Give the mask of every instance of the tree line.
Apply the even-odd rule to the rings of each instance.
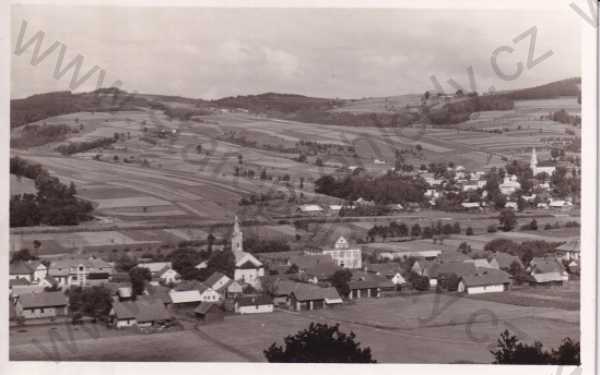
[[[76,225],[83,221],[91,220],[93,208],[91,202],[76,197],[77,192],[74,183],[66,185],[57,178],[50,175],[42,166],[14,156],[10,161],[10,173],[15,175],[33,179],[37,190],[37,194],[21,194],[10,196],[10,227],[36,226],[41,224],[50,225]]]

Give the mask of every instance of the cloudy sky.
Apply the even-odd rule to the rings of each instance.
[[[580,24],[577,15],[566,7],[564,11],[477,11],[377,9],[233,9],[29,6],[17,5],[12,8],[12,54],[11,96],[16,99],[43,92],[69,89],[73,70],[58,78],[54,71],[62,49],[64,53],[63,68],[79,54],[83,56],[80,77],[95,66],[101,68],[73,91],[88,91],[96,88],[99,70],[105,71],[104,87],[120,79],[123,90],[211,99],[225,96],[269,92],[295,93],[314,96],[349,98],[419,93],[435,89],[429,78],[434,74],[448,91],[446,81],[452,78],[469,89],[467,67],[473,66],[478,91],[485,91],[492,85],[498,89],[525,87],[580,75]],[[61,42],[35,67],[31,62],[34,42],[22,53],[14,53],[21,34],[24,45],[39,31],[45,32],[40,54],[57,42]],[[514,43],[513,38],[535,26],[538,31],[534,59],[551,50],[553,55],[530,69],[526,67],[531,38]],[[515,80],[505,81],[496,74],[491,63],[492,52],[501,46],[513,47],[513,53],[503,52],[497,58],[498,67],[507,74],[514,72],[519,61],[524,65],[522,74]]]

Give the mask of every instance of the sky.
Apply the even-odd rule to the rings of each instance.
[[[447,91],[455,91],[446,81],[452,78],[471,92],[467,69],[473,66],[475,87],[481,93],[493,86],[498,90],[532,86],[581,75],[580,19],[567,7],[562,11],[550,11],[375,9],[203,8],[13,5],[11,15],[12,54],[11,59],[11,98],[21,98],[50,91],[69,90],[78,92],[96,89],[101,71],[104,75],[103,88],[121,80],[120,88],[130,91],[208,99],[268,92],[292,93],[320,97],[355,98],[397,95],[437,90],[430,79],[433,74]],[[98,66],[81,85],[71,86],[72,69],[61,76],[54,71],[63,52],[62,69],[78,55],[82,56],[79,78]],[[535,66],[527,65],[531,41],[530,35],[515,43],[513,39],[533,27],[538,29],[533,59],[552,51],[552,55]],[[27,49],[20,49],[38,32],[44,33],[39,54],[54,45],[45,58],[32,65],[33,42]],[[512,75],[518,62],[522,63],[522,73],[514,80],[504,80],[492,67],[492,53],[504,45],[496,60],[501,72]]]

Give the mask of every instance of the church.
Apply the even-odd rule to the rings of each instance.
[[[264,274],[264,266],[258,259],[251,254],[243,250],[243,234],[241,230],[237,216],[236,215],[231,240],[231,249],[235,258],[234,280],[243,282],[251,285],[255,288],[260,289],[260,279]]]
[[[530,163],[530,167],[532,171],[534,176],[536,176],[541,173],[546,173],[549,177],[553,174],[556,168],[555,163],[550,160],[538,162],[537,156],[535,148],[533,148],[532,151]]]

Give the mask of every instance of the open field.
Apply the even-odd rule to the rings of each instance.
[[[488,363],[493,359],[489,351],[503,329],[509,329],[525,341],[541,340],[547,347],[557,347],[563,337],[579,338],[579,315],[577,311],[569,311],[555,308],[521,306],[449,295],[425,294],[417,296],[362,300],[355,304],[345,305],[337,308],[298,313],[283,311],[273,313],[241,316],[228,316],[224,323],[200,326],[198,332],[188,330],[181,332],[147,335],[83,339],[75,342],[75,352],[62,345],[56,345],[62,360],[118,360],[219,361],[265,361],[261,352],[273,342],[281,343],[284,337],[307,327],[310,322],[339,323],[342,331],[354,331],[362,345],[371,347],[374,356],[379,362],[396,363],[450,363],[461,361]],[[10,347],[10,356],[12,360],[35,359],[47,359],[46,354],[38,347],[22,339]],[[246,336],[240,332],[252,332]]]

